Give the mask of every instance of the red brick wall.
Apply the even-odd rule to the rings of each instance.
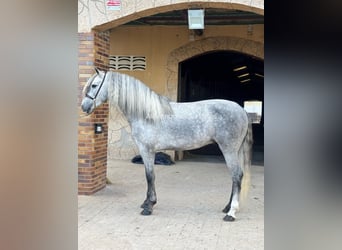
[[[86,117],[80,117],[78,127],[78,194],[92,194],[106,186],[107,152],[108,124],[108,104],[105,104],[100,107],[98,107],[94,113]],[[79,94],[78,98],[79,114],[81,116],[85,114],[80,110],[80,106],[82,99],[82,91],[84,86],[91,75],[94,74],[94,66],[104,70],[108,70],[109,38],[109,32],[92,32],[88,33],[78,33],[79,43]],[[94,123],[101,123],[103,126],[103,133],[99,134],[95,134],[94,129]]]

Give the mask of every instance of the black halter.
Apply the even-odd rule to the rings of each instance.
[[[101,88],[103,84],[106,77],[107,72],[105,72],[104,76],[100,84],[98,89],[97,90],[95,94],[95,96],[90,96],[87,92],[85,96],[94,101],[94,103],[95,103],[97,96],[98,95]],[[91,84],[90,85],[91,87]]]

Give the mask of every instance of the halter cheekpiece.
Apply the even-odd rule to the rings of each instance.
[[[107,72],[105,72],[104,76],[99,86],[99,87],[96,92],[94,96],[90,96],[87,92],[85,96],[90,99],[93,100],[93,101],[95,105],[96,108],[96,100],[97,96],[99,93],[100,89],[101,89],[103,84],[106,77]]]

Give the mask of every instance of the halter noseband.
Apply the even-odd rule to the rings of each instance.
[[[94,103],[95,108],[96,106],[96,100],[97,96],[99,93],[100,89],[101,89],[103,84],[106,77],[107,72],[105,72],[104,76],[99,86],[99,87],[96,92],[94,97],[90,96],[87,92],[85,96],[92,100]],[[91,87],[91,84],[90,85]]]

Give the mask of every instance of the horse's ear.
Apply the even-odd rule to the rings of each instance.
[[[96,66],[95,68],[96,74],[99,75],[99,73],[100,73],[98,68]]]

